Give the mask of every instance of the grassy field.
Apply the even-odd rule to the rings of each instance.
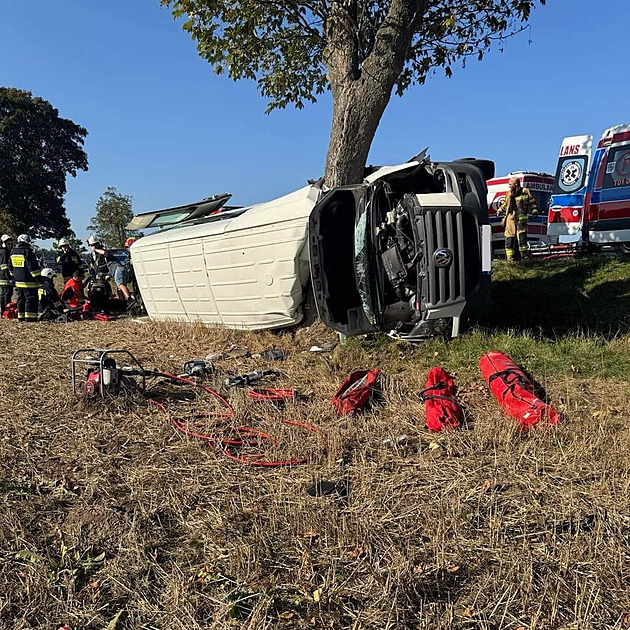
[[[486,320],[458,339],[411,346],[380,337],[353,340],[324,355],[307,352],[311,344],[335,338],[320,325],[277,333],[243,333],[193,325],[125,321],[22,325],[0,320],[0,405],[0,629],[56,629],[66,623],[72,630],[266,628],[545,630],[630,629],[630,263],[605,258],[496,266],[493,309]],[[255,406],[242,392],[230,393],[238,423],[267,430],[279,438],[268,456],[311,456],[310,464],[289,469],[257,469],[232,463],[223,454],[176,432],[165,415],[140,397],[95,402],[72,394],[69,358],[81,346],[128,348],[150,367],[179,372],[183,361],[230,348],[233,344],[255,352],[278,346],[289,354],[280,364],[245,357],[217,362],[217,385],[227,374],[265,367],[283,369],[277,385],[296,387],[305,398],[282,409]],[[501,412],[483,384],[477,365],[481,354],[494,348],[506,352],[534,376],[564,418],[556,428],[540,427],[523,436]],[[454,372],[469,421],[460,431],[435,435],[425,430],[423,405],[417,400],[429,367],[439,364]],[[329,400],[343,377],[356,368],[379,366],[384,374],[382,402],[363,415],[338,419]],[[328,434],[327,451],[316,437],[281,423],[282,417],[314,423]],[[321,479],[337,482],[342,495],[311,497],[306,490]],[[209,398],[182,402],[181,407],[218,408]],[[408,441],[394,447],[384,441],[405,434]]]

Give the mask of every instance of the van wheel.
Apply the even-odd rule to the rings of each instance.
[[[626,257],[630,257],[630,242],[624,242],[619,244],[618,243],[617,249],[619,253]]]

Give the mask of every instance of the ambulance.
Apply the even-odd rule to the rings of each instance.
[[[504,229],[502,225],[502,216],[497,216],[497,211],[509,190],[509,180],[515,176],[519,179],[523,188],[529,189],[535,199],[539,212],[538,216],[530,217],[528,224],[528,240],[530,247],[535,248],[541,243],[547,232],[547,213],[554,182],[554,177],[546,173],[523,171],[516,171],[504,176],[494,178],[487,181],[488,194],[487,199],[490,221],[492,228],[493,255],[504,255]]]
[[[630,122],[606,129],[593,152],[593,135],[570,136],[564,139],[561,146],[555,176],[554,188],[548,215],[548,234],[552,242],[581,245],[594,249],[599,249],[606,246],[615,246],[624,253],[630,254]]]

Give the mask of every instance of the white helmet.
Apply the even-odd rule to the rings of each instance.
[[[88,245],[93,246],[91,245],[96,245],[100,244],[100,241],[93,235],[87,239],[87,241]]]
[[[4,243],[9,240],[13,240],[13,238],[11,235],[7,234],[3,234],[0,238],[0,240],[3,244]]]
[[[42,277],[53,278],[57,275],[56,274],[53,269],[47,267],[43,269],[42,268],[41,275]]]
[[[25,243],[30,244],[31,242],[31,237],[27,234],[20,234],[17,238],[17,243]]]
[[[70,244],[66,238],[62,238],[58,241],[57,245],[59,248],[63,246],[69,246]]]

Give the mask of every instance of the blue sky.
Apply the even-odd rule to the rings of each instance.
[[[3,0],[0,32],[0,85],[26,89],[49,100],[62,114],[89,129],[86,145],[91,170],[69,179],[66,206],[75,231],[83,238],[97,199],[109,185],[133,196],[135,212],[177,205],[219,192],[233,192],[233,203],[246,204],[267,200],[296,188],[322,174],[329,133],[331,107],[329,95],[302,111],[289,109],[264,115],[265,104],[253,82],[237,82],[213,74],[209,65],[197,56],[195,45],[157,0]],[[400,163],[428,145],[433,159],[473,156],[494,159],[499,175],[514,170],[553,170],[562,137],[580,133],[600,134],[606,126],[630,120],[630,89],[627,48],[630,8],[628,0],[548,0],[548,5],[534,11],[530,29],[489,54],[482,63],[472,61],[448,80],[439,74],[420,87],[413,88],[401,99],[394,96],[383,118],[371,150],[370,163]]]

